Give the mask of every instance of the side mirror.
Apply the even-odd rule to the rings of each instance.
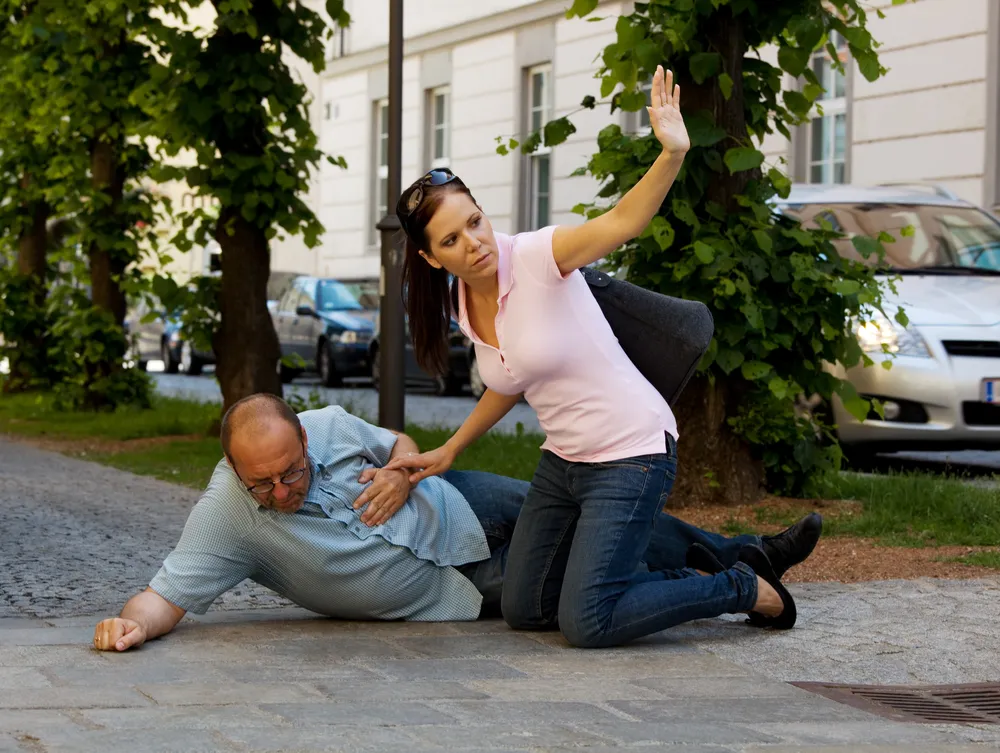
[[[299,305],[296,309],[296,316],[305,316],[316,317],[317,315],[316,311],[310,306],[306,305]]]

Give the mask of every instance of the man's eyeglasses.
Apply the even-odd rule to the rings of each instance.
[[[407,233],[407,220],[419,207],[425,195],[426,186],[436,186],[443,185],[457,179],[454,173],[448,168],[441,168],[431,170],[402,192],[396,206],[396,214]]]
[[[286,485],[291,485],[302,479],[307,469],[307,463],[305,449],[303,444],[302,448],[303,454],[303,467],[292,470],[280,477],[279,482]],[[250,487],[246,487],[249,492],[256,495],[262,495],[270,493],[275,487],[275,483],[270,480],[261,482]]]

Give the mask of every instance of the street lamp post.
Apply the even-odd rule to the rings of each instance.
[[[402,298],[403,247],[398,239],[400,224],[394,210],[401,188],[402,90],[403,34],[403,0],[390,0],[389,69],[388,74],[388,140],[387,213],[376,225],[381,234],[380,314],[380,343],[379,425],[399,432],[405,429],[404,401],[405,377],[405,328]]]

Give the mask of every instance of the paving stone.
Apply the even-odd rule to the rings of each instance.
[[[366,658],[375,659],[414,658],[416,654],[379,639],[331,637],[324,639],[290,640],[265,646],[258,646],[257,661],[278,663],[299,661],[310,663],[316,663]]]
[[[470,746],[474,750],[479,750],[474,746],[483,745],[485,750],[493,747],[502,749],[513,748],[550,751],[566,747],[583,752],[589,749],[584,746],[604,744],[605,739],[581,729],[564,725],[560,719],[552,719],[541,723],[530,723],[524,722],[515,724],[439,725],[412,727],[406,729],[407,734],[428,750],[449,751],[458,746]]]
[[[978,745],[924,744],[894,745],[870,745],[860,746],[856,744],[846,746],[830,746],[808,747],[808,753],[984,753],[984,748]],[[743,749],[744,753],[802,753],[802,746],[769,746],[767,747],[747,747]]]
[[[303,753],[315,751],[347,751],[353,752],[368,751],[409,753],[418,750],[417,744],[408,733],[408,728],[376,725],[362,726],[338,725],[313,727],[291,726],[248,729],[231,728],[219,731],[221,735],[250,751],[273,751]]]
[[[492,699],[484,701],[459,701],[434,703],[434,707],[466,723],[485,724],[510,724],[515,727],[524,724],[542,725],[547,721],[558,720],[560,724],[571,725],[578,723],[606,721],[617,721],[618,717],[594,704],[575,702],[543,701],[499,701]]]
[[[40,671],[54,683],[63,686],[89,686],[93,687],[152,684],[183,682],[197,682],[224,681],[234,679],[222,671],[219,665],[187,663],[171,664],[167,663],[145,664],[134,666],[127,662],[116,662],[114,666],[101,666],[96,668],[69,666],[59,666],[45,667]]]
[[[748,672],[732,663],[706,653],[630,654],[626,648],[607,651],[569,650],[552,655],[546,654],[505,657],[504,663],[531,675],[550,678],[561,677],[590,677],[594,681],[609,677],[632,679],[655,678],[710,678],[747,676]]]
[[[580,729],[599,737],[620,744],[647,744],[651,743],[680,744],[708,743],[724,745],[733,745],[753,743],[779,743],[779,738],[754,730],[744,725],[719,722],[705,723],[698,721],[685,721],[685,717],[671,713],[666,707],[662,712],[663,722],[634,722],[618,719],[606,722],[585,722],[579,725]]]
[[[51,683],[46,675],[35,668],[0,667],[0,691],[41,688],[50,687]]]
[[[108,687],[96,688],[74,687],[43,688],[24,689],[16,693],[5,693],[0,696],[0,708],[13,709],[108,708],[135,707],[148,705],[149,701],[134,689],[126,687]]]
[[[57,734],[41,733],[40,740],[43,750],[53,753],[103,753],[120,750],[132,753],[213,753],[225,751],[236,751],[240,749],[213,731],[197,730],[163,730],[152,729],[132,732],[84,731],[70,738]]]
[[[752,677],[701,678],[695,683],[672,678],[656,677],[637,679],[630,681],[634,687],[646,689],[660,698],[693,698],[716,699],[741,698],[789,698],[798,699],[815,697],[806,691],[786,683],[778,682],[770,682],[759,676]]]
[[[860,745],[914,743],[958,743],[963,741],[951,733],[919,724],[892,723],[885,720],[874,720],[866,722],[850,722],[838,721],[834,723],[810,722],[748,724],[751,728],[785,742],[813,745],[849,744]]]
[[[221,664],[212,666],[213,671],[221,677],[238,682],[262,683],[301,682],[359,683],[363,684],[378,681],[381,676],[359,666],[344,664],[320,664],[290,667],[278,664],[260,665]]]
[[[213,706],[237,704],[265,704],[305,702],[319,700],[324,697],[317,691],[303,684],[283,683],[234,683],[221,684],[217,683],[176,683],[138,686],[139,692],[161,705],[174,706]]]
[[[99,667],[104,666],[101,654],[89,646],[72,647],[68,646],[0,646],[0,667],[42,667],[58,665],[69,665]]]
[[[775,722],[870,721],[874,718],[868,713],[818,697],[800,700],[773,698],[733,698],[721,703],[707,703],[702,699],[671,699],[668,704],[660,701],[611,701],[608,705],[635,718],[645,721],[685,720],[696,723],[725,722],[743,724]]]
[[[84,728],[77,725],[63,712],[55,710],[0,710],[0,731],[7,733],[14,732],[34,732],[47,728],[64,727],[70,730],[78,731]]]
[[[479,680],[467,682],[468,686],[487,694],[494,699],[504,701],[545,701],[556,699],[564,701],[603,702],[609,700],[654,700],[664,696],[631,683],[626,679],[608,678],[599,682],[573,677],[534,677],[530,681],[518,680]]]
[[[350,700],[374,702],[405,700],[438,700],[442,699],[473,700],[489,698],[491,694],[484,693],[456,682],[434,681],[389,682],[384,679],[366,682],[349,681],[336,683],[324,682],[314,683],[318,690],[334,701]]]
[[[555,653],[554,649],[522,635],[510,634],[489,634],[480,636],[454,636],[438,638],[419,637],[415,638],[404,637],[396,639],[396,644],[415,654],[436,658],[494,658],[505,659],[511,656],[540,653]]]
[[[13,629],[28,629],[45,628],[49,626],[46,621],[34,618],[26,618],[10,616],[2,616],[4,612],[0,611],[0,632]]]
[[[261,704],[260,708],[297,724],[354,725],[374,724],[391,726],[396,725],[447,724],[455,722],[454,718],[420,703],[410,702],[395,702],[387,704],[375,705],[365,702],[346,702],[283,704]]]
[[[13,734],[0,732],[0,753],[24,753],[25,749],[19,742],[17,736],[13,735]]]
[[[228,706],[190,707],[153,707],[130,709],[85,710],[78,714],[82,722],[94,727],[116,730],[131,730],[151,728],[173,729],[177,728],[196,729],[265,728],[283,724],[282,719],[255,706],[243,705]]]
[[[372,669],[386,675],[391,679],[406,680],[424,679],[429,680],[453,680],[457,681],[487,679],[522,678],[528,675],[494,660],[463,659],[438,659],[440,660],[394,661],[378,662],[371,665]]]
[[[94,639],[94,627],[72,627],[60,628],[43,626],[32,628],[15,628],[0,630],[0,646],[24,646],[65,645],[91,647]]]

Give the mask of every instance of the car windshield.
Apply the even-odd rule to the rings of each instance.
[[[347,282],[344,285],[358,302],[362,308],[374,310],[379,308],[379,283],[378,280]]]
[[[896,242],[883,244],[886,250],[885,265],[895,273],[1000,274],[1000,222],[979,209],[938,205],[870,203],[852,204],[790,204],[783,208],[784,213],[799,219],[806,228],[819,228],[821,218],[830,223],[835,231],[845,234],[844,238],[832,241],[841,256],[873,265],[879,263],[875,256],[865,259],[857,252],[850,239],[855,235],[877,236],[882,230],[895,237]],[[913,228],[913,235],[904,236],[901,231],[908,226]]]
[[[320,311],[361,310],[362,306],[343,283],[333,280],[321,280],[318,285],[318,305]]]

